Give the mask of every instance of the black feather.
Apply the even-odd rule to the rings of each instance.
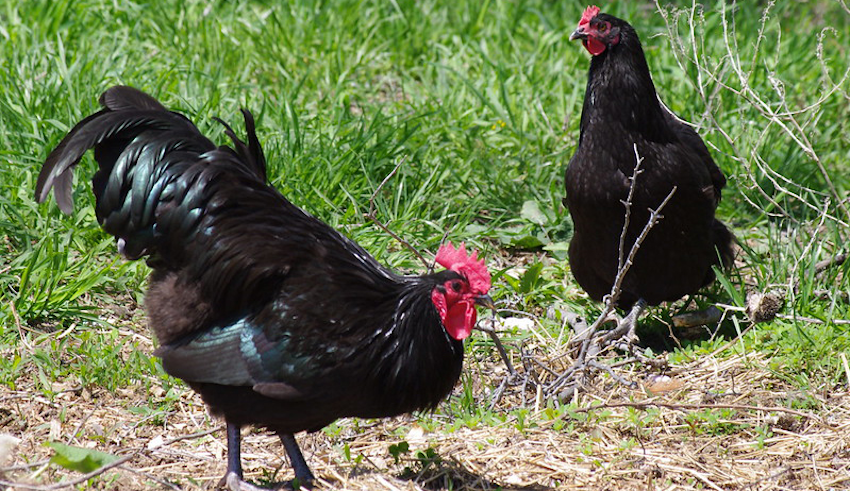
[[[39,177],[35,196],[43,202],[52,187],[63,212],[72,210],[70,190],[72,170],[87,150],[92,147],[99,167],[93,179],[97,218],[103,229],[117,238],[121,253],[131,259],[147,256],[153,270],[146,303],[151,326],[161,345],[157,351],[167,372],[188,382],[231,425],[255,424],[285,434],[318,429],[342,416],[379,417],[433,407],[450,392],[461,371],[463,344],[448,335],[430,296],[437,284],[464,277],[449,271],[418,277],[401,277],[384,268],[359,246],[294,205],[267,183],[265,160],[250,111],[244,110],[247,145],[222,121],[234,147],[213,145],[185,116],[171,112],[148,95],[128,87],[114,87],[100,97],[104,109],[79,122],[48,157]]]
[[[144,92],[129,86],[113,86],[102,94],[99,100],[100,104],[105,108],[111,111],[148,110],[162,112],[169,111],[155,99]]]

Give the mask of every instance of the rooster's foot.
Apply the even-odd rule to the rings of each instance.
[[[222,480],[217,489],[225,489],[231,491],[269,491],[266,489],[255,486],[245,481],[234,472],[228,472]],[[227,486],[222,486],[223,483]]]

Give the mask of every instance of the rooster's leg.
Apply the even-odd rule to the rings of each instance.
[[[279,436],[290,459],[295,475],[296,479],[303,485],[311,482],[315,479],[307,464],[297,443],[293,435],[286,433],[280,433]]]
[[[243,473],[241,465],[241,428],[237,425],[231,423],[227,423],[227,437],[228,459],[227,474],[233,473],[241,480],[243,477]]]
[[[229,489],[232,491],[244,491],[256,488],[246,483],[242,480],[243,474],[241,463],[241,427],[235,424],[229,422],[226,424],[227,440],[227,471],[225,475],[218,484],[216,489]]]

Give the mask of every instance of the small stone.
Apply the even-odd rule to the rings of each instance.
[[[157,448],[163,445],[164,441],[163,436],[159,435],[150,440],[147,444],[146,446],[148,450],[152,450]]]
[[[6,434],[0,434],[0,466],[2,466],[6,460],[10,457],[14,449],[21,441],[20,439],[10,435]]]

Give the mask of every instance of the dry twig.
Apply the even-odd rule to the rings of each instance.
[[[579,408],[572,411],[578,413],[592,412],[596,410],[623,407],[629,407],[641,409],[645,409],[649,407],[654,407],[678,410],[724,409],[731,409],[745,411],[780,412],[789,414],[814,421],[820,425],[831,430],[837,429],[825,421],[820,417],[813,414],[782,407],[770,406],[772,407],[738,404],[681,404],[665,403],[649,401],[641,402],[625,402],[596,404],[585,408]]]
[[[421,253],[407,241],[389,229],[387,225],[380,221],[375,214],[375,201],[377,196],[381,190],[386,184],[397,172],[407,159],[407,154],[396,164],[394,169],[386,176],[375,190],[369,200],[369,212],[363,215],[368,219],[412,252],[425,266],[429,272],[433,270],[433,263],[427,261]]]
[[[15,489],[26,489],[36,491],[52,491],[77,486],[112,469],[118,468],[135,473],[144,473],[123,465],[142,453],[155,452],[160,448],[164,447],[183,440],[199,438],[221,430],[221,426],[213,429],[188,435],[183,435],[166,441],[160,444],[151,447],[145,446],[133,449],[126,455],[97,469],[71,480],[47,485],[40,485],[0,480],[0,486],[9,487]]]
[[[673,186],[669,193],[655,209],[649,209],[650,216],[626,255],[627,232],[630,226],[634,194],[639,176],[642,172],[641,166],[643,159],[640,155],[636,144],[634,144],[635,163],[626,200],[622,202],[625,208],[624,223],[621,231],[618,254],[618,268],[610,294],[606,296],[604,310],[590,327],[582,326],[579,332],[571,341],[571,345],[578,348],[578,353],[572,365],[543,389],[548,398],[568,398],[581,383],[577,377],[582,374],[586,375],[589,370],[604,371],[610,374],[614,380],[632,387],[635,384],[613,374],[609,367],[594,361],[609,346],[624,350],[632,354],[632,359],[652,365],[657,364],[633,350],[634,330],[639,316],[647,304],[641,299],[636,302],[631,311],[614,329],[601,334],[600,329],[603,324],[610,320],[622,290],[622,284],[641,246],[652,229],[664,217],[661,213],[677,191],[677,187]]]

